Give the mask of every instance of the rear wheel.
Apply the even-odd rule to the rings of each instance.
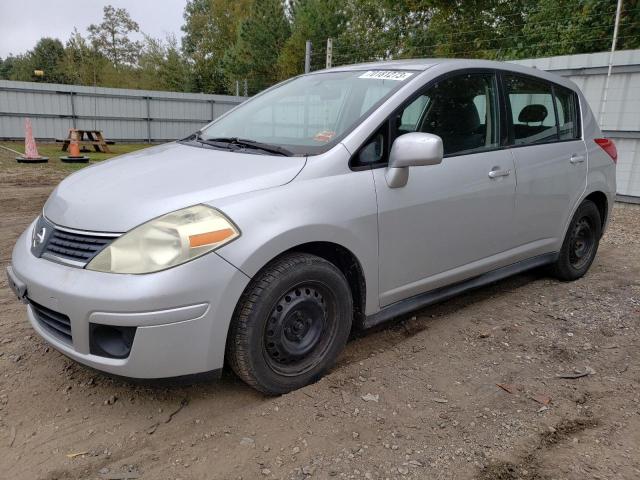
[[[595,204],[589,200],[585,200],[578,208],[572,219],[567,232],[557,261],[552,267],[553,274],[558,278],[565,281],[575,280],[583,276],[589,269],[596,255],[602,230],[600,213]]]
[[[267,394],[282,394],[314,382],[320,378],[333,364],[346,343],[350,331],[353,312],[351,292],[344,276],[334,265],[317,256],[295,253],[284,256],[268,265],[254,278],[239,302],[230,330],[227,352],[227,358],[232,368],[238,376],[251,386]]]

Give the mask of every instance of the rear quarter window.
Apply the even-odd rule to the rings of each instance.
[[[581,137],[580,130],[580,122],[579,107],[577,95],[574,91],[560,86],[554,86],[555,99],[558,117],[559,139],[564,140],[578,139]]]

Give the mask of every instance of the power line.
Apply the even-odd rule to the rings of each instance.
[[[396,40],[389,40],[382,42],[375,42],[376,47],[381,48],[386,47],[391,48],[397,47],[400,42],[405,41],[415,41],[416,37],[412,37],[406,35]],[[488,32],[492,27],[488,25],[486,29],[482,29],[463,31],[459,31],[456,33],[445,33],[444,36],[452,39],[458,37],[468,36],[474,33]],[[339,38],[334,44],[338,49],[342,45],[348,48],[362,48],[370,46],[358,42],[344,42],[344,38]],[[483,42],[495,41],[496,39],[505,40],[522,37],[524,34],[499,36],[489,39],[476,39],[476,41]],[[601,12],[599,11],[583,16],[582,19],[595,19],[603,17],[607,12]],[[557,19],[552,20],[536,22],[535,27],[560,24]],[[595,25],[590,27],[581,27],[581,31],[610,28],[610,26],[602,25]],[[459,42],[445,42],[449,45],[456,45],[469,43],[467,39]],[[523,28],[530,24],[525,21],[524,23],[513,25],[512,28]],[[312,57],[324,57],[324,51],[312,53]],[[626,10],[625,13],[630,13],[636,11],[640,11],[640,7]],[[625,27],[634,26],[634,22],[624,24]],[[419,45],[420,38],[417,43],[411,46]],[[441,45],[446,43],[440,43],[435,45]],[[566,20],[570,22],[571,18]],[[429,30],[423,30],[425,33]],[[615,12],[614,8],[611,13]],[[541,9],[537,11],[545,11]],[[343,43],[339,42],[343,39]]]
[[[441,42],[434,44],[426,45],[422,45],[420,41],[425,41],[425,39],[408,38],[403,39],[411,42],[407,45],[414,48],[425,48],[436,47],[445,45],[449,46],[469,44],[469,40],[465,40],[457,42]],[[504,41],[512,39],[528,38],[530,34],[519,33],[515,35],[499,36],[484,39],[480,38],[473,41],[483,43],[498,41]],[[334,52],[344,51],[343,46],[347,46],[347,51],[364,48],[361,44],[357,44],[341,43],[339,40],[334,43]],[[385,41],[374,44],[378,48],[396,48],[400,46],[404,46],[401,41]],[[582,27],[580,31],[588,31],[608,28],[609,27],[597,25],[598,26]],[[551,22],[541,22],[535,25],[539,26],[559,23],[555,21]],[[630,22],[625,24],[626,27],[638,26],[638,22]],[[460,32],[458,36],[468,35],[471,32]],[[314,55],[323,55],[321,52]],[[576,40],[586,40],[584,38]]]
[[[333,57],[336,65],[348,63],[353,60],[361,61],[362,56],[350,54],[341,54],[338,49],[334,49],[334,53]],[[472,49],[464,51],[456,52],[456,55],[464,56],[466,54],[484,52],[482,53],[506,51],[510,48],[496,47],[497,48],[479,49]],[[576,43],[572,40],[562,40],[564,41],[550,42],[543,42],[535,44],[529,44],[527,48],[532,48],[546,46],[562,45]],[[390,55],[390,59],[401,59],[415,56],[415,55],[401,52],[397,55]],[[587,43],[588,41],[602,39],[601,35],[600,36],[588,37],[581,39]],[[631,34],[627,36],[619,36],[618,39],[629,38],[637,38]],[[451,44],[435,44],[429,47],[446,46]],[[341,62],[341,59],[346,59],[348,62]],[[370,59],[377,59],[373,55]]]

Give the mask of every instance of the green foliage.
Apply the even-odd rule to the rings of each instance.
[[[326,42],[329,37],[336,38],[344,31],[346,24],[346,15],[345,2],[341,0],[293,0],[291,6],[292,30],[291,36],[285,43],[278,60],[278,68],[282,77],[285,78],[302,73],[304,69],[305,44],[307,39],[312,42],[312,53],[311,69],[316,70],[325,67]]]
[[[411,1],[398,2],[391,0],[352,0],[346,3],[346,12],[345,16],[349,19],[344,30],[334,43],[334,65],[342,64],[404,57],[419,56],[422,52],[418,46],[422,43],[427,45],[432,37],[428,29],[429,23],[434,11],[429,2]]]
[[[383,59],[418,57],[450,57],[508,59],[609,51],[613,34],[616,0],[233,0],[188,0],[185,8],[182,43],[172,36],[160,40],[145,36],[143,43],[130,38],[140,29],[126,10],[105,6],[103,22],[88,27],[88,39],[75,30],[65,45],[56,39],[42,38],[31,51],[0,60],[0,78],[18,80],[215,93],[234,93],[237,80],[242,93],[245,78],[251,95],[281,80],[303,72],[306,39],[313,43],[311,70],[324,69],[327,38],[332,38],[334,47],[333,64],[337,65]],[[640,49],[640,0],[624,0],[617,49]],[[44,77],[34,77],[34,70],[44,70]]]
[[[132,20],[127,10],[122,8],[115,8],[110,5],[103,7],[103,20],[99,25],[91,24],[88,28],[89,38],[94,48],[111,61],[115,68],[119,68],[123,66],[132,66],[136,64],[141,46],[140,42],[132,41],[128,36],[134,32],[139,32],[139,27],[137,23]]]
[[[65,46],[65,55],[61,61],[60,68],[63,72],[64,76],[68,83],[72,84],[91,85],[103,85],[105,75],[108,70],[113,70],[114,68],[110,61],[94,47],[90,45],[84,37],[75,29]]]
[[[64,46],[59,40],[46,37],[39,40],[34,49],[22,55],[15,56],[9,56],[0,66],[0,78],[24,81],[33,81],[53,83],[64,83],[66,79],[64,73],[60,67],[61,62],[65,54]],[[35,76],[34,70],[43,70],[44,76]]]
[[[227,78],[228,91],[235,92],[235,81],[242,82],[244,78],[252,80],[248,84],[248,94],[254,94],[275,83],[280,79],[279,73],[274,67],[277,63],[279,53],[282,49],[290,34],[290,26],[285,14],[284,7],[281,0],[254,0],[251,6],[250,13],[239,25],[236,41],[225,53],[222,65]]]
[[[522,38],[513,49],[513,56],[522,58],[527,57],[561,55],[606,51],[610,49],[614,26],[614,21],[617,1],[613,0],[576,0],[572,1],[562,0],[540,0],[529,16],[522,30]],[[640,3],[636,1],[623,1],[617,49],[632,49],[640,47]]]
[[[248,14],[251,0],[235,0],[231,3],[227,0],[188,0],[184,13],[185,23],[182,28],[184,35],[182,42],[182,49],[189,63],[192,67],[190,85],[192,91],[209,93],[224,92],[226,88],[226,82],[225,73],[222,65],[225,53],[236,41],[238,27]]]
[[[164,41],[147,36],[145,38],[145,44],[139,60],[140,81],[139,82],[140,88],[173,91],[186,91],[188,86],[189,74],[189,66],[181,54],[178,45],[177,39],[173,36],[169,35]]]
[[[24,81],[34,81],[33,71],[30,54],[28,51],[26,54],[14,56],[10,56],[5,59],[2,66],[2,79]]]
[[[55,83],[65,83],[64,73],[60,70],[60,64],[65,54],[64,47],[60,40],[49,38],[41,38],[38,42],[30,54],[29,59],[33,70],[41,70],[45,73],[43,77],[34,77],[39,81],[45,81]]]

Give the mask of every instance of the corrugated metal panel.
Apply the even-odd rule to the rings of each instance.
[[[135,141],[145,141],[149,138],[160,141],[182,138],[243,101],[244,97],[202,94],[78,86],[0,80],[0,138],[22,138],[24,134],[24,118],[32,118],[35,136],[40,139],[49,139],[66,137],[69,128],[99,129],[103,131],[107,139]]]
[[[617,173],[617,189],[619,194],[623,195],[640,197],[640,140],[636,139],[616,139],[616,144],[618,152]]]
[[[599,52],[597,53],[544,57],[533,59],[527,59],[511,61],[515,63],[548,71],[557,70],[586,68],[607,67],[609,60],[609,52]],[[614,53],[614,66],[640,65],[640,50],[621,50]]]

